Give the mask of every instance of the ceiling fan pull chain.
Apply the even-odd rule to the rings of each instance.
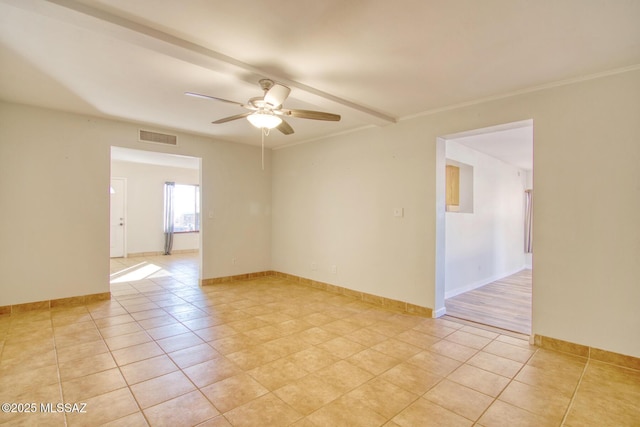
[[[262,170],[264,170],[264,138],[269,135],[271,129],[264,127],[262,129],[261,127],[262,143]]]
[[[268,131],[267,132],[266,128],[261,128],[262,142],[262,169],[264,172],[264,141],[265,135]]]

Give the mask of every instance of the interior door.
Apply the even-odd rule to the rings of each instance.
[[[111,178],[110,197],[110,257],[125,257],[125,228],[126,208],[125,204],[126,200],[126,178]]]

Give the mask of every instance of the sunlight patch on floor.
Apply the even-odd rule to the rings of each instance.
[[[154,263],[143,262],[111,274],[110,277],[110,283],[113,284],[138,281],[150,278],[153,278],[170,276],[170,273]]]

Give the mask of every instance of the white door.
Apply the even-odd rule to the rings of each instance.
[[[126,182],[126,178],[111,178],[110,197],[110,257],[125,257],[125,220]]]

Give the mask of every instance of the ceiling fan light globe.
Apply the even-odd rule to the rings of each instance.
[[[281,118],[271,113],[257,112],[247,116],[247,119],[254,127],[259,128],[264,128],[271,129],[279,126],[282,122]]]

